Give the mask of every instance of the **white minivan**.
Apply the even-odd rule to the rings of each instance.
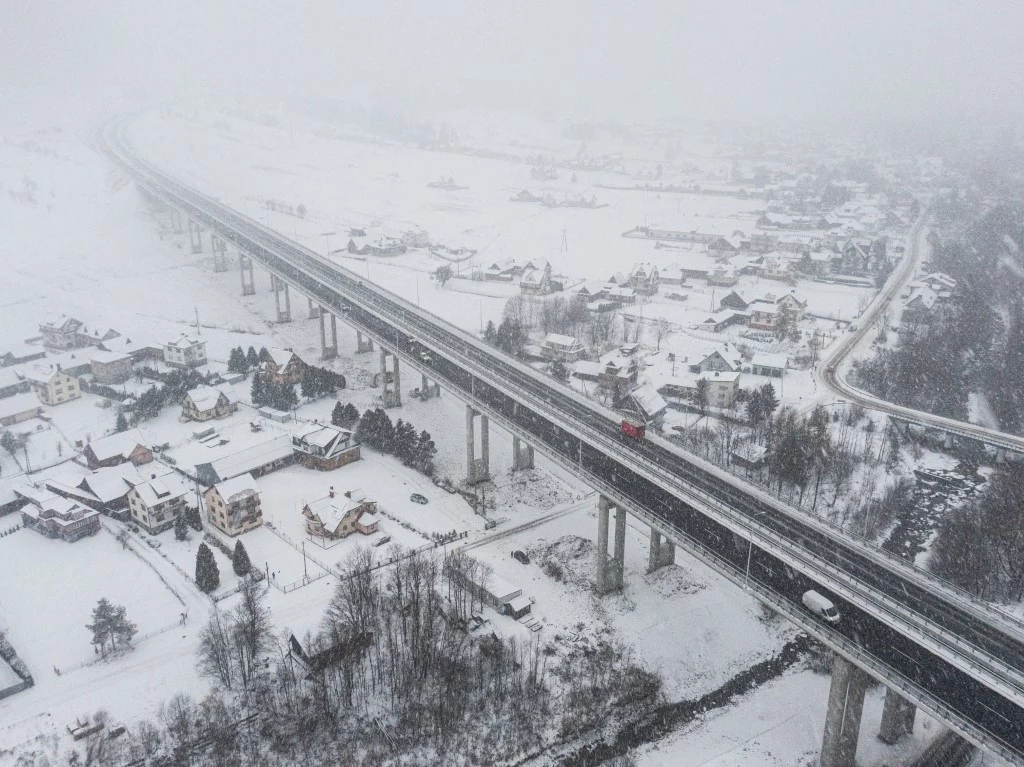
[[[819,616],[831,624],[837,624],[840,620],[840,615],[833,602],[814,590],[808,590],[803,594],[802,601],[805,607],[813,613]]]

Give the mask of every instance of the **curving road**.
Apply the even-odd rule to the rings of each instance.
[[[111,157],[129,171],[139,185],[236,246],[267,269],[309,295],[492,418],[496,424],[518,436],[738,583],[745,584],[761,599],[984,748],[1024,765],[1024,629],[1013,619],[897,559],[783,503],[747,483],[657,437],[635,442],[621,435],[615,414],[421,309],[189,187],[135,155],[115,127],[105,132],[104,143]],[[813,619],[801,605],[802,593],[813,586],[834,598],[844,617],[835,627]]]
[[[898,269],[892,274],[859,321],[858,329],[843,336],[816,366],[815,375],[822,385],[837,395],[864,406],[896,417],[902,420],[976,440],[998,448],[1024,453],[1024,437],[891,403],[849,383],[841,373],[841,368],[854,350],[875,328],[876,323],[912,278],[921,259],[922,246],[927,230],[925,218],[923,213],[915,224],[910,237],[910,245]]]

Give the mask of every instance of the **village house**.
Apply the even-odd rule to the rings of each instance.
[[[682,373],[674,376],[666,375],[658,379],[656,383],[658,393],[666,398],[684,401],[694,401],[697,395],[700,380],[707,381],[707,405],[721,408],[731,407],[739,390],[740,372],[715,372],[709,374],[701,373]]]
[[[96,383],[107,385],[123,383],[130,378],[133,372],[132,364],[133,360],[129,354],[118,352],[109,352],[96,350],[89,357],[90,370]]]
[[[552,292],[552,284],[551,267],[550,263],[541,261],[533,268],[527,268],[523,273],[520,279],[520,290],[523,295],[545,295]]]
[[[94,470],[104,467],[116,466],[123,463],[129,462],[135,466],[140,466],[153,461],[153,452],[144,442],[140,432],[136,428],[125,431],[95,440],[91,440],[85,447],[83,453],[89,469]]]
[[[84,323],[76,319],[63,314],[56,317],[49,318],[38,326],[42,335],[44,346],[53,349],[64,350],[78,348],[80,344],[78,333]]]
[[[288,435],[278,435],[241,448],[235,447],[229,452],[219,454],[215,459],[195,464],[196,475],[202,485],[209,485],[247,473],[255,477],[260,477],[295,462],[296,456],[291,439]]]
[[[228,536],[236,536],[262,526],[263,522],[259,490],[254,478],[249,474],[245,474],[219,483],[207,489],[202,496],[206,505],[208,521]]]
[[[23,370],[23,374],[32,389],[44,404],[54,406],[79,398],[81,394],[79,380],[61,369],[60,365],[52,366],[35,365],[27,367]]]
[[[753,329],[769,331],[774,331],[778,324],[780,309],[778,304],[763,299],[759,299],[750,305],[749,327]]]
[[[429,237],[426,231],[416,230],[410,229],[402,233],[401,242],[405,247],[424,248],[429,246]]]
[[[238,409],[238,396],[233,387],[227,383],[216,387],[206,386],[200,386],[187,392],[182,402],[182,418],[186,420],[204,421],[226,417]]]
[[[24,526],[50,538],[72,542],[96,533],[100,528],[99,513],[76,502],[55,494],[48,490],[29,486],[17,486],[14,491],[21,497],[28,501],[20,510]]]
[[[323,471],[333,470],[352,462],[360,460],[361,456],[359,444],[355,442],[351,431],[327,424],[314,423],[304,425],[291,435],[292,445],[299,463],[306,467]]]
[[[698,326],[703,330],[714,332],[720,332],[733,325],[743,325],[748,323],[749,319],[749,311],[733,309],[723,309],[709,314]]]
[[[0,367],[0,398],[4,398],[12,396],[19,393],[24,393],[30,391],[30,386],[27,380],[14,369]]]
[[[206,341],[183,334],[178,338],[163,345],[164,361],[168,366],[183,368],[194,368],[207,364]]]
[[[75,475],[57,475],[46,480],[45,485],[48,490],[116,519],[127,522],[129,515],[129,504],[127,496],[132,487],[145,481],[138,469],[129,463],[101,468],[82,477]]]
[[[633,305],[636,301],[636,293],[631,287],[611,287],[607,290],[606,297],[607,300],[619,305]]]
[[[39,416],[43,409],[38,397],[30,392],[0,399],[0,426],[7,427],[26,421]]]
[[[751,366],[751,371],[754,375],[758,375],[782,378],[788,365],[788,358],[782,354],[775,354],[758,352],[753,355]]]
[[[724,287],[731,287],[737,284],[738,280],[735,269],[721,265],[714,268],[706,278],[708,285]]]
[[[741,369],[742,361],[742,355],[736,347],[728,343],[704,347],[693,355],[692,359],[688,359],[688,365],[690,372],[696,373],[717,372],[736,372]]]
[[[376,243],[372,243],[367,246],[369,254],[378,257],[393,257],[407,253],[407,247],[399,240],[393,237],[387,236],[382,236]]]
[[[90,330],[84,323],[77,332],[77,341],[76,345],[79,347],[98,347],[103,343],[121,337],[121,333],[111,327],[95,326]]]
[[[303,515],[306,521],[306,533],[312,536],[334,540],[346,537],[356,532],[369,535],[378,531],[378,520],[374,513],[376,509],[376,501],[371,500],[360,490],[349,491],[339,497],[331,486],[328,495],[306,504],[303,508]]]
[[[650,263],[637,263],[633,267],[629,274],[628,281],[628,286],[632,288],[636,293],[649,296],[657,293],[659,286],[659,272],[656,266]]]
[[[741,291],[731,290],[719,303],[719,310],[729,309],[746,310],[753,299],[748,299]]]
[[[46,357],[46,350],[25,344],[20,344],[13,346],[7,347],[0,351],[0,368],[9,367],[15,365],[19,365],[35,361]]]
[[[306,367],[306,363],[290,349],[275,347],[267,348],[268,358],[261,362],[260,373],[265,379],[277,384],[296,384],[300,382]]]
[[[184,512],[189,491],[188,487],[178,475],[169,473],[161,476],[152,473],[148,479],[132,487],[127,495],[131,518],[136,523],[143,527],[151,534],[155,535],[172,527],[178,515]]]
[[[586,350],[581,341],[575,337],[556,333],[548,333],[541,345],[540,350],[543,357],[552,360],[560,360],[564,362],[574,362],[585,357]]]
[[[660,429],[663,423],[667,405],[663,398],[651,384],[644,384],[635,388],[615,402],[614,408],[632,418],[636,419],[650,427]]]
[[[507,258],[494,262],[483,271],[483,279],[487,281],[491,281],[511,283],[522,273],[522,269],[518,267],[515,261],[511,258]]]

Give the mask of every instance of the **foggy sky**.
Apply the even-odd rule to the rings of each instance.
[[[431,104],[505,107],[620,119],[672,116],[753,122],[793,122],[957,120],[976,114],[987,120],[1016,121],[1024,104],[1024,55],[1016,38],[1024,27],[1024,4],[1011,2],[843,2],[807,1],[717,2],[713,0],[622,3],[523,0],[515,2],[271,2],[267,0],[9,0],[0,11],[0,120],[26,95],[53,102],[63,100],[69,110],[104,89],[144,88],[151,98],[204,90],[274,100],[295,94],[386,99],[428,110]]]

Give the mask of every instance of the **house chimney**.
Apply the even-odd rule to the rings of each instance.
[[[330,485],[329,492],[329,496],[330,498],[334,498],[335,494],[334,487]]]

